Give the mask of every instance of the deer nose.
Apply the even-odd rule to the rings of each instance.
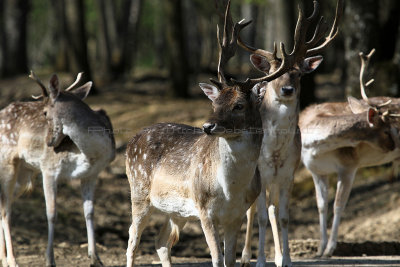
[[[214,123],[206,123],[204,124],[203,125],[203,129],[206,134],[211,134],[212,130],[215,128],[216,124]]]
[[[284,96],[291,96],[294,92],[295,91],[294,87],[290,86],[285,86],[281,88],[281,95]]]

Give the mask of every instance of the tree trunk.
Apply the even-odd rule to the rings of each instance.
[[[75,74],[79,72],[85,72],[85,75],[83,76],[83,80],[92,80],[91,70],[89,64],[88,60],[87,45],[87,41],[85,28],[85,24],[84,9],[83,0],[65,0],[66,23],[67,37],[66,39],[67,43],[67,49],[69,64],[69,70]]]
[[[0,26],[2,44],[2,76],[5,77],[23,73],[27,73],[28,69],[27,48],[27,17],[30,7],[30,0],[3,0],[1,4],[2,8],[2,26]]]
[[[134,59],[135,53],[137,49],[138,32],[140,19],[142,12],[143,0],[125,0],[123,6],[125,14],[123,15],[123,19],[121,27],[123,30],[120,32],[122,47],[121,59],[117,65],[116,70],[117,73],[125,74],[129,72],[133,68],[134,64]]]
[[[186,55],[187,55],[184,37],[185,30],[184,29],[184,23],[182,15],[182,0],[164,0],[164,8],[166,20],[166,35],[168,59],[169,74],[172,83],[171,94],[176,97],[182,97],[186,98],[189,97],[188,86],[189,81],[188,76],[188,65]]]
[[[293,7],[295,6],[293,0],[268,0],[266,6],[266,14],[265,18],[266,20],[264,30],[265,28],[266,43],[264,46],[268,51],[273,51],[273,44],[275,41],[278,45],[281,42],[283,42],[288,50],[291,50],[293,43],[293,36],[296,18],[296,14]]]
[[[5,23],[4,4],[5,6],[4,0],[0,0],[0,77],[3,76],[3,71],[5,63],[5,59],[6,49],[5,27]]]
[[[187,49],[187,53],[186,57],[191,59],[188,62],[188,66],[191,74],[196,75],[199,71],[200,61],[201,57],[202,41],[199,30],[198,9],[195,1],[182,1],[184,11],[183,13],[184,17],[185,35],[184,39],[186,44]]]
[[[243,17],[247,21],[251,20],[253,21],[251,25],[241,32],[241,38],[247,43],[251,45],[252,46],[254,46],[256,38],[256,27],[255,23],[257,22],[257,11],[258,9],[256,5],[251,3],[243,3],[241,6],[241,20]],[[238,54],[240,58],[240,66],[243,66],[245,64],[249,64],[249,53],[247,52],[242,49],[238,49]],[[247,68],[242,68],[242,70],[249,69]]]
[[[67,46],[67,38],[66,19],[66,15],[64,11],[65,9],[65,0],[52,0],[50,1],[52,12],[48,12],[51,17],[49,20],[55,24],[51,26],[52,33],[51,31],[52,38],[56,48],[54,52],[53,64],[56,71],[68,71],[69,67],[68,63]]]
[[[343,24],[343,31],[345,34],[345,58],[347,62],[346,81],[346,94],[358,98],[360,97],[359,77],[360,67],[360,61],[358,53],[361,51],[367,54],[372,48],[377,47],[379,40],[378,35],[379,37],[378,12],[379,8],[378,7],[379,1],[373,0],[354,0],[346,2],[345,16],[345,20]],[[374,61],[377,57],[375,54]],[[373,63],[369,66],[373,67]]]

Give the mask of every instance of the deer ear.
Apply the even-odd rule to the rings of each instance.
[[[378,117],[379,119],[379,115],[377,111],[376,110],[376,109],[369,107],[367,113],[367,120],[369,124],[370,127],[373,127],[377,122]]]
[[[251,63],[255,66],[254,67],[261,71],[265,73],[269,73],[270,67],[271,67],[269,61],[263,56],[255,54],[251,54],[250,59]]]
[[[351,96],[349,96],[348,99],[348,103],[351,110],[354,114],[359,114],[364,112],[370,108],[369,106],[363,103],[359,100]]]
[[[252,94],[258,98],[258,100],[262,100],[264,97],[266,90],[267,82],[263,82],[261,83],[257,83],[252,89]]]
[[[219,96],[219,92],[218,88],[212,85],[204,83],[199,83],[200,88],[202,89],[204,93],[208,98],[214,102],[217,97]]]
[[[75,89],[70,93],[72,93],[82,100],[84,100],[86,98],[90,91],[93,83],[91,81]]]
[[[310,73],[316,69],[317,69],[319,65],[320,65],[323,60],[323,57],[321,56],[313,56],[315,57],[311,57],[304,59],[303,64],[303,65],[301,68],[302,72],[305,73]]]
[[[49,88],[50,94],[50,98],[54,99],[53,100],[57,98],[60,92],[59,86],[59,82],[58,77],[56,74],[53,74],[50,80]]]

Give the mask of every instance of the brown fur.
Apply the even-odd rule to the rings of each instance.
[[[144,129],[132,138],[127,147],[126,154],[126,170],[131,189],[132,209],[132,223],[128,248],[128,265],[132,263],[143,228],[148,217],[155,208],[160,210],[173,220],[188,220],[199,216],[214,261],[219,257],[219,244],[215,239],[215,230],[220,223],[226,231],[231,231],[230,226],[226,229],[227,225],[237,223],[239,227],[246,210],[252,203],[260,192],[260,182],[259,177],[253,179],[253,173],[246,174],[239,180],[233,180],[229,183],[231,177],[222,176],[228,183],[225,188],[217,180],[218,170],[226,159],[221,157],[220,147],[222,140],[230,140],[237,143],[240,149],[252,151],[253,160],[246,158],[245,162],[238,162],[234,168],[240,169],[241,164],[248,164],[255,169],[262,138],[261,132],[246,134],[253,129],[261,129],[261,121],[259,116],[257,96],[251,96],[252,92],[242,90],[238,87],[224,87],[213,102],[214,111],[208,122],[214,124],[216,129],[209,135],[205,134],[202,129],[182,124],[166,123],[159,123]],[[157,244],[158,252],[163,253],[165,247],[168,251],[178,239],[179,228],[174,222],[172,228],[164,226]],[[240,212],[229,214],[229,219],[226,209],[231,206],[231,202],[240,203]],[[236,196],[230,196],[230,187],[240,191]],[[173,206],[185,200],[190,204],[185,204],[181,207]],[[245,145],[240,146],[241,142],[250,142],[249,147]],[[222,190],[228,190],[227,195]],[[250,167],[244,166],[246,171]],[[228,152],[225,157],[230,157]],[[168,234],[168,240],[164,239]]]

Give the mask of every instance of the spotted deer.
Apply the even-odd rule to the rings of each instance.
[[[53,249],[54,229],[56,218],[56,204],[57,182],[62,179],[80,179],[83,199],[83,205],[86,222],[88,241],[88,252],[92,264],[102,264],[96,253],[93,217],[93,197],[97,176],[114,157],[115,149],[115,142],[111,133],[112,127],[109,119],[103,110],[95,111],[82,101],[88,94],[93,83],[89,82],[80,87],[75,88],[81,76],[79,73],[76,81],[66,90],[61,90],[57,76],[53,75],[50,80],[49,91],[32,71],[30,76],[38,83],[42,90],[41,100],[26,102],[13,102],[0,111],[0,134],[1,152],[0,163],[1,169],[0,173],[1,193],[0,204],[1,214],[0,251],[3,266],[17,266],[13,251],[10,230],[10,223],[11,207],[13,200],[26,190],[32,188],[33,179],[41,173],[43,180],[43,186],[46,204],[46,211],[48,223],[48,244],[46,252],[46,266],[55,266]]]
[[[273,53],[264,50],[251,47],[238,38],[239,43],[243,48],[252,53],[250,59],[253,65],[259,70],[265,73],[275,72],[278,68],[285,73],[278,78],[268,83],[264,83],[260,85],[265,93],[260,110],[264,133],[260,155],[258,159],[258,167],[261,178],[262,186],[261,192],[256,202],[247,212],[247,228],[245,246],[242,253],[241,266],[250,266],[252,226],[256,207],[257,206],[259,229],[259,247],[257,263],[258,267],[265,266],[266,259],[264,250],[266,230],[268,218],[271,224],[275,248],[275,265],[280,266],[292,266],[289,252],[288,235],[289,211],[289,201],[293,184],[294,173],[300,161],[301,145],[301,139],[298,127],[300,87],[300,81],[302,76],[313,71],[319,66],[323,59],[319,54],[337,35],[339,20],[342,14],[343,0],[338,0],[335,19],[330,32],[323,42],[319,44],[328,30],[328,25],[322,18],[318,18],[319,8],[318,2],[314,0],[314,11],[310,17],[305,17],[304,12],[300,9],[294,37],[294,48],[290,54],[286,53],[284,45],[281,43],[280,47],[282,58],[277,57],[277,48],[275,44]],[[310,27],[317,21],[312,39],[307,41],[306,36]],[[267,200],[266,191],[270,194]],[[281,233],[279,236],[278,221]]]
[[[348,102],[338,103],[327,103],[310,106],[301,113],[299,125],[302,133],[302,161],[312,175],[315,187],[320,224],[320,242],[317,255],[328,257],[332,255],[336,247],[338,231],[340,220],[348,199],[357,169],[364,167],[384,164],[400,158],[399,139],[400,122],[399,118],[400,110],[400,100],[395,98],[381,97],[368,98],[365,92],[366,87],[371,81],[365,84],[363,78],[365,69],[373,52],[368,55],[360,54],[361,61],[360,82],[361,93],[363,101],[349,96]],[[328,174],[337,173],[338,179],[333,210],[334,215],[331,233],[328,241],[327,228],[328,196]]]
[[[226,7],[223,37],[221,41],[218,33],[219,46],[218,81],[213,81],[213,85],[201,83],[200,87],[212,102],[213,114],[203,126],[202,130],[188,125],[160,123],[146,128],[133,137],[126,149],[126,169],[131,191],[132,213],[132,223],[129,230],[129,239],[127,253],[127,267],[133,265],[142,232],[153,212],[158,211],[165,215],[166,221],[156,241],[157,252],[163,266],[171,266],[170,255],[171,248],[178,240],[179,232],[188,220],[199,220],[211,253],[213,266],[235,266],[236,238],[246,211],[254,201],[260,192],[260,183],[259,176],[254,176],[262,140],[260,115],[259,111],[260,93],[257,86],[250,82],[227,81],[224,74],[224,68],[229,59],[234,56],[237,45],[237,35],[240,29],[248,25],[243,20],[233,25],[229,0]],[[219,225],[224,229],[224,260],[220,246],[218,230]],[[275,72],[262,78],[267,81],[280,74]]]

